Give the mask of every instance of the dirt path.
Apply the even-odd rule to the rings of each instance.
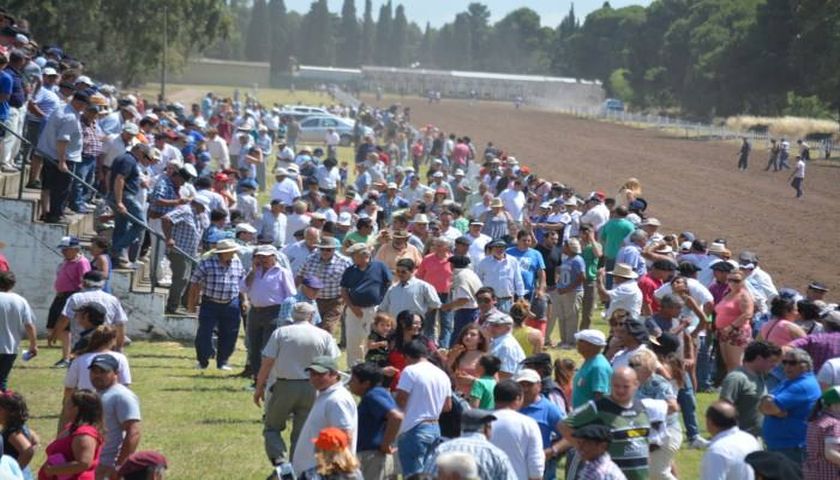
[[[488,140],[504,148],[543,177],[574,186],[579,193],[600,189],[614,195],[624,179],[633,176],[639,178],[650,206],[648,212],[663,222],[663,230],[670,232],[690,230],[703,239],[725,238],[735,254],[746,249],[755,251],[761,258],[762,266],[771,273],[778,286],[791,286],[802,291],[809,280],[820,279],[832,288],[831,298],[836,298],[840,290],[838,263],[832,252],[840,242],[840,163],[832,165],[810,164],[806,172],[805,195],[802,200],[794,200],[794,191],[786,181],[789,173],[763,172],[767,157],[763,145],[755,145],[748,172],[737,172],[736,144],[689,140],[663,135],[653,130],[636,129],[608,123],[580,119],[544,111],[528,109],[516,110],[506,103],[483,103],[471,106],[467,102],[450,101],[431,106],[421,99],[404,99],[400,102],[411,107],[413,123],[417,126],[432,123],[457,134],[470,136],[481,150]]]

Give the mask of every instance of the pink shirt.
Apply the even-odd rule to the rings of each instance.
[[[792,322],[781,319],[774,319],[762,325],[760,332],[761,337],[766,341],[774,344],[778,346],[784,346],[794,340],[789,328]]]
[[[466,163],[470,153],[470,149],[467,145],[463,143],[459,143],[454,146],[452,154],[453,163],[457,165],[466,165]]]
[[[76,260],[70,261],[65,261],[59,266],[54,284],[54,288],[56,292],[61,293],[75,292],[81,290],[83,285],[83,275],[92,269],[90,263],[84,256],[79,256]]]
[[[417,278],[425,281],[432,285],[439,294],[448,294],[451,288],[452,280],[452,269],[451,265],[448,261],[448,256],[441,259],[434,254],[430,254],[425,256],[416,274]]]

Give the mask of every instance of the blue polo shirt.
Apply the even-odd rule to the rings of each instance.
[[[807,419],[813,407],[821,395],[820,387],[813,373],[807,372],[794,379],[782,381],[772,392],[776,405],[788,415],[782,418],[768,415],[764,417],[762,435],[768,448],[772,450],[805,447],[806,441]]]
[[[12,76],[4,70],[0,70],[0,94],[11,96],[14,82]],[[8,119],[9,111],[9,100],[7,97],[6,101],[0,102],[0,121],[4,121]]]
[[[537,422],[540,430],[543,444],[543,448],[547,448],[551,443],[552,438],[557,434],[557,425],[565,418],[565,414],[554,404],[547,400],[544,396],[540,395],[537,401],[520,409],[519,412],[529,417]]]
[[[390,411],[398,408],[395,401],[388,390],[382,387],[374,387],[363,395],[358,406],[358,430],[357,451],[378,450],[383,440],[387,420],[386,416]]]
[[[534,292],[538,272],[545,269],[545,264],[542,256],[537,250],[530,248],[524,251],[514,246],[508,249],[506,253],[511,256],[517,259],[519,263],[520,269],[525,291],[528,293]]]
[[[611,366],[605,356],[600,353],[585,361],[575,375],[573,379],[572,400],[573,407],[577,408],[585,404],[591,400],[595,400],[594,393],[600,393],[604,395],[610,394],[611,378],[613,371]]]
[[[352,304],[361,307],[372,307],[380,304],[385,294],[391,283],[392,276],[390,271],[384,263],[379,261],[371,261],[365,270],[361,270],[355,264],[346,269],[343,274],[341,281],[340,286],[347,289]]]
[[[112,165],[110,180],[112,191],[115,179],[117,175],[122,175],[125,181],[124,192],[126,194],[136,195],[139,191],[140,187],[140,169],[136,158],[130,152],[126,152],[115,159]]]

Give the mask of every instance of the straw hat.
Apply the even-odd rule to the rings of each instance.
[[[225,239],[218,242],[212,252],[217,254],[220,253],[225,253],[236,252],[239,248],[235,241],[230,239]]]
[[[639,277],[633,270],[631,266],[627,264],[623,263],[617,263],[612,272],[607,272],[615,277],[619,277],[629,279],[635,279]]]

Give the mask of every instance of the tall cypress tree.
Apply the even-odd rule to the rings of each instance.
[[[338,47],[337,52],[336,64],[343,67],[357,67],[359,63],[360,53],[360,34],[359,23],[356,14],[355,0],[344,0],[342,8]]]
[[[371,65],[374,61],[375,26],[372,14],[372,4],[371,0],[365,0],[365,6],[362,30],[362,56],[361,60],[363,64]]]
[[[265,0],[255,0],[251,13],[251,17],[246,39],[245,54],[247,60],[252,61],[268,61],[271,51],[271,25]]]
[[[392,31],[392,38],[391,42],[392,48],[392,56],[390,64],[399,67],[405,66],[407,62],[408,24],[405,12],[404,6],[401,4],[396,7]]]
[[[271,76],[275,79],[280,75],[289,73],[289,58],[291,51],[288,35],[287,12],[284,0],[270,0],[269,7],[269,14],[271,29],[271,54],[270,58]]]
[[[390,0],[380,7],[379,16],[376,26],[374,53],[374,60],[377,65],[388,65],[393,56],[392,54],[393,50],[391,43],[392,19],[392,5]]]

